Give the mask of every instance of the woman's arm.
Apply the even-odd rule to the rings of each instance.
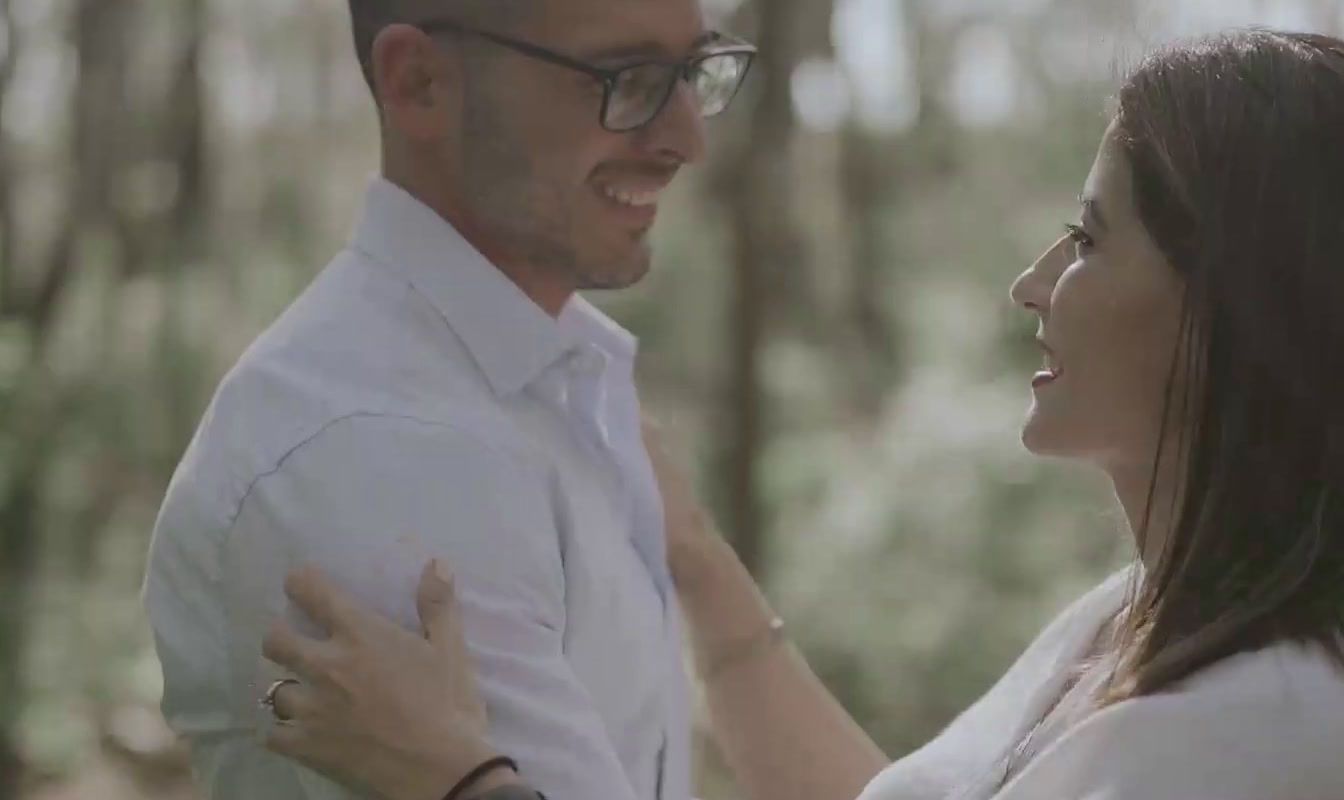
[[[821,683],[794,647],[769,635],[775,615],[760,590],[730,547],[718,536],[710,519],[695,499],[684,476],[667,455],[654,428],[646,424],[646,441],[664,495],[670,563],[692,636],[712,718],[714,734],[747,797],[753,800],[853,800],[890,761]]]
[[[682,593],[683,605],[695,642],[716,738],[747,797],[753,800],[853,800],[890,761],[821,683],[796,649],[786,642],[772,643],[761,634],[768,630],[774,615],[742,564],[725,544],[695,581],[696,591]]]

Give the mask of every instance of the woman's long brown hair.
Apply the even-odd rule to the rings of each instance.
[[[1167,49],[1146,58],[1121,89],[1117,121],[1122,145],[1132,169],[1138,215],[1173,267],[1183,276],[1186,290],[1182,342],[1172,367],[1165,417],[1179,422],[1158,448],[1154,471],[1166,448],[1175,447],[1184,478],[1162,554],[1145,576],[1122,629],[1120,664],[1105,702],[1160,692],[1216,661],[1283,641],[1320,648],[1344,665],[1344,41],[1324,36],[1248,30]]]

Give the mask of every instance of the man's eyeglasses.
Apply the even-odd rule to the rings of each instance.
[[[680,62],[645,62],[614,69],[604,69],[527,42],[462,25],[452,20],[432,20],[415,26],[427,34],[446,32],[474,36],[515,51],[526,56],[586,74],[600,83],[604,89],[600,120],[602,127],[611,132],[624,133],[646,126],[658,116],[667,104],[680,81],[684,80],[691,86],[702,117],[709,118],[722,113],[736,96],[751,66],[757,51],[753,45],[720,36],[704,50]]]

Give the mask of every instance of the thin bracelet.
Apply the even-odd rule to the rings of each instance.
[[[515,773],[519,773],[519,767],[514,760],[506,756],[498,756],[484,762],[472,770],[464,777],[445,795],[444,800],[457,800],[458,796],[481,778],[498,768],[505,767],[512,769]]]
[[[759,651],[775,646],[784,639],[784,621],[776,616],[770,622],[765,630],[751,636],[732,646],[705,669],[703,682],[708,683],[732,666],[753,656]]]

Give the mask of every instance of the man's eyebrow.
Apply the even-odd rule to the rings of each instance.
[[[1078,201],[1083,210],[1085,216],[1090,216],[1097,226],[1104,231],[1108,228],[1105,217],[1102,213],[1099,202],[1095,199],[1079,194]]]
[[[651,40],[600,49],[596,49],[585,54],[588,59],[595,61],[612,61],[642,57],[656,60],[682,57],[670,53],[663,44]],[[724,37],[717,31],[705,31],[692,43],[689,53],[696,53]]]

